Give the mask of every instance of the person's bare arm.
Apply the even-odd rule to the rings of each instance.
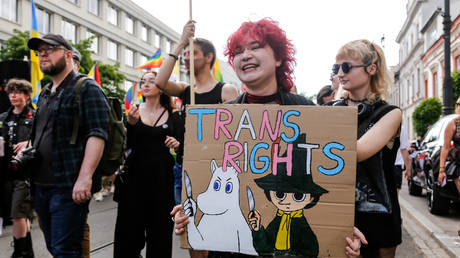
[[[238,90],[236,86],[232,84],[225,84],[222,89],[222,101],[225,102],[235,99],[238,97]]]
[[[398,129],[401,123],[402,117],[401,111],[398,109],[394,109],[385,115],[368,131],[357,141],[357,161],[360,162],[365,160],[371,157],[380,150],[395,136]]]
[[[73,188],[73,194],[72,196],[75,203],[82,203],[92,198],[91,192],[92,180],[93,174],[95,171],[102,156],[105,144],[105,141],[101,138],[93,136],[88,138],[85,149],[84,157],[77,180]]]
[[[411,172],[411,159],[409,155],[408,148],[404,149],[402,149],[400,150],[405,166],[405,178],[408,179],[409,179]]]
[[[171,96],[180,96],[185,89],[187,84],[183,82],[175,82],[169,81],[169,79],[176,63],[176,59],[170,55],[166,55],[166,58],[164,58],[162,65],[155,79],[155,83],[162,91]],[[194,21],[190,20],[186,24],[183,29],[183,33],[179,42],[170,54],[171,54],[178,58],[181,52],[188,44],[189,38],[194,36],[195,26]]]
[[[445,171],[445,165],[448,154],[453,136],[456,129],[455,126],[455,120],[451,120],[447,125],[444,132],[444,140],[440,155],[440,165],[438,179],[438,181],[441,185],[443,180],[446,176]]]

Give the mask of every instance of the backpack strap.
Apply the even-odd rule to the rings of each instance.
[[[77,139],[79,126],[79,117],[80,111],[79,113],[80,100],[80,96],[81,88],[83,84],[86,80],[92,79],[86,76],[82,76],[82,77],[78,79],[74,87],[74,107],[75,107],[73,128],[71,137],[70,142],[71,146],[75,144]]]
[[[394,109],[398,107],[386,104],[382,104],[384,105],[381,105],[369,116],[361,123],[359,124],[358,129],[358,140],[363,134],[364,136],[365,131],[371,122],[377,119],[377,120],[381,118],[384,115]]]

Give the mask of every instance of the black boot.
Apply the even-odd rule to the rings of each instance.
[[[31,234],[29,231],[26,236],[26,256],[23,257],[28,258],[34,258],[34,254],[32,242]]]
[[[28,249],[28,242],[27,235],[26,237],[17,239],[15,237],[14,240],[14,251],[11,257],[12,258],[34,258],[33,249],[30,253]],[[30,242],[31,244],[31,239]]]

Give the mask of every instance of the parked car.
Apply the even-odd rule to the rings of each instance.
[[[449,211],[450,203],[453,201],[460,201],[460,197],[451,175],[447,175],[446,185],[442,187],[438,184],[438,179],[440,154],[444,141],[444,131],[448,123],[456,117],[457,117],[456,113],[443,117],[432,126],[426,134],[423,140],[422,145],[417,152],[413,161],[414,167],[409,181],[408,179],[409,189],[409,193],[416,195],[420,195],[423,188],[425,188],[427,193],[427,198],[429,211],[434,214],[445,214]]]

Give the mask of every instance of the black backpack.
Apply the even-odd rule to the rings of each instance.
[[[127,133],[122,120],[123,115],[120,101],[116,98],[111,97],[107,97],[107,100],[110,107],[108,139],[105,143],[104,152],[96,170],[101,176],[111,176],[123,163],[125,158],[124,153],[126,146],[126,137]],[[77,139],[79,126],[80,91],[83,84],[86,80],[93,80],[87,76],[83,76],[78,79],[74,87],[74,94],[75,92],[74,103],[75,111],[73,129],[70,144],[75,144]]]

